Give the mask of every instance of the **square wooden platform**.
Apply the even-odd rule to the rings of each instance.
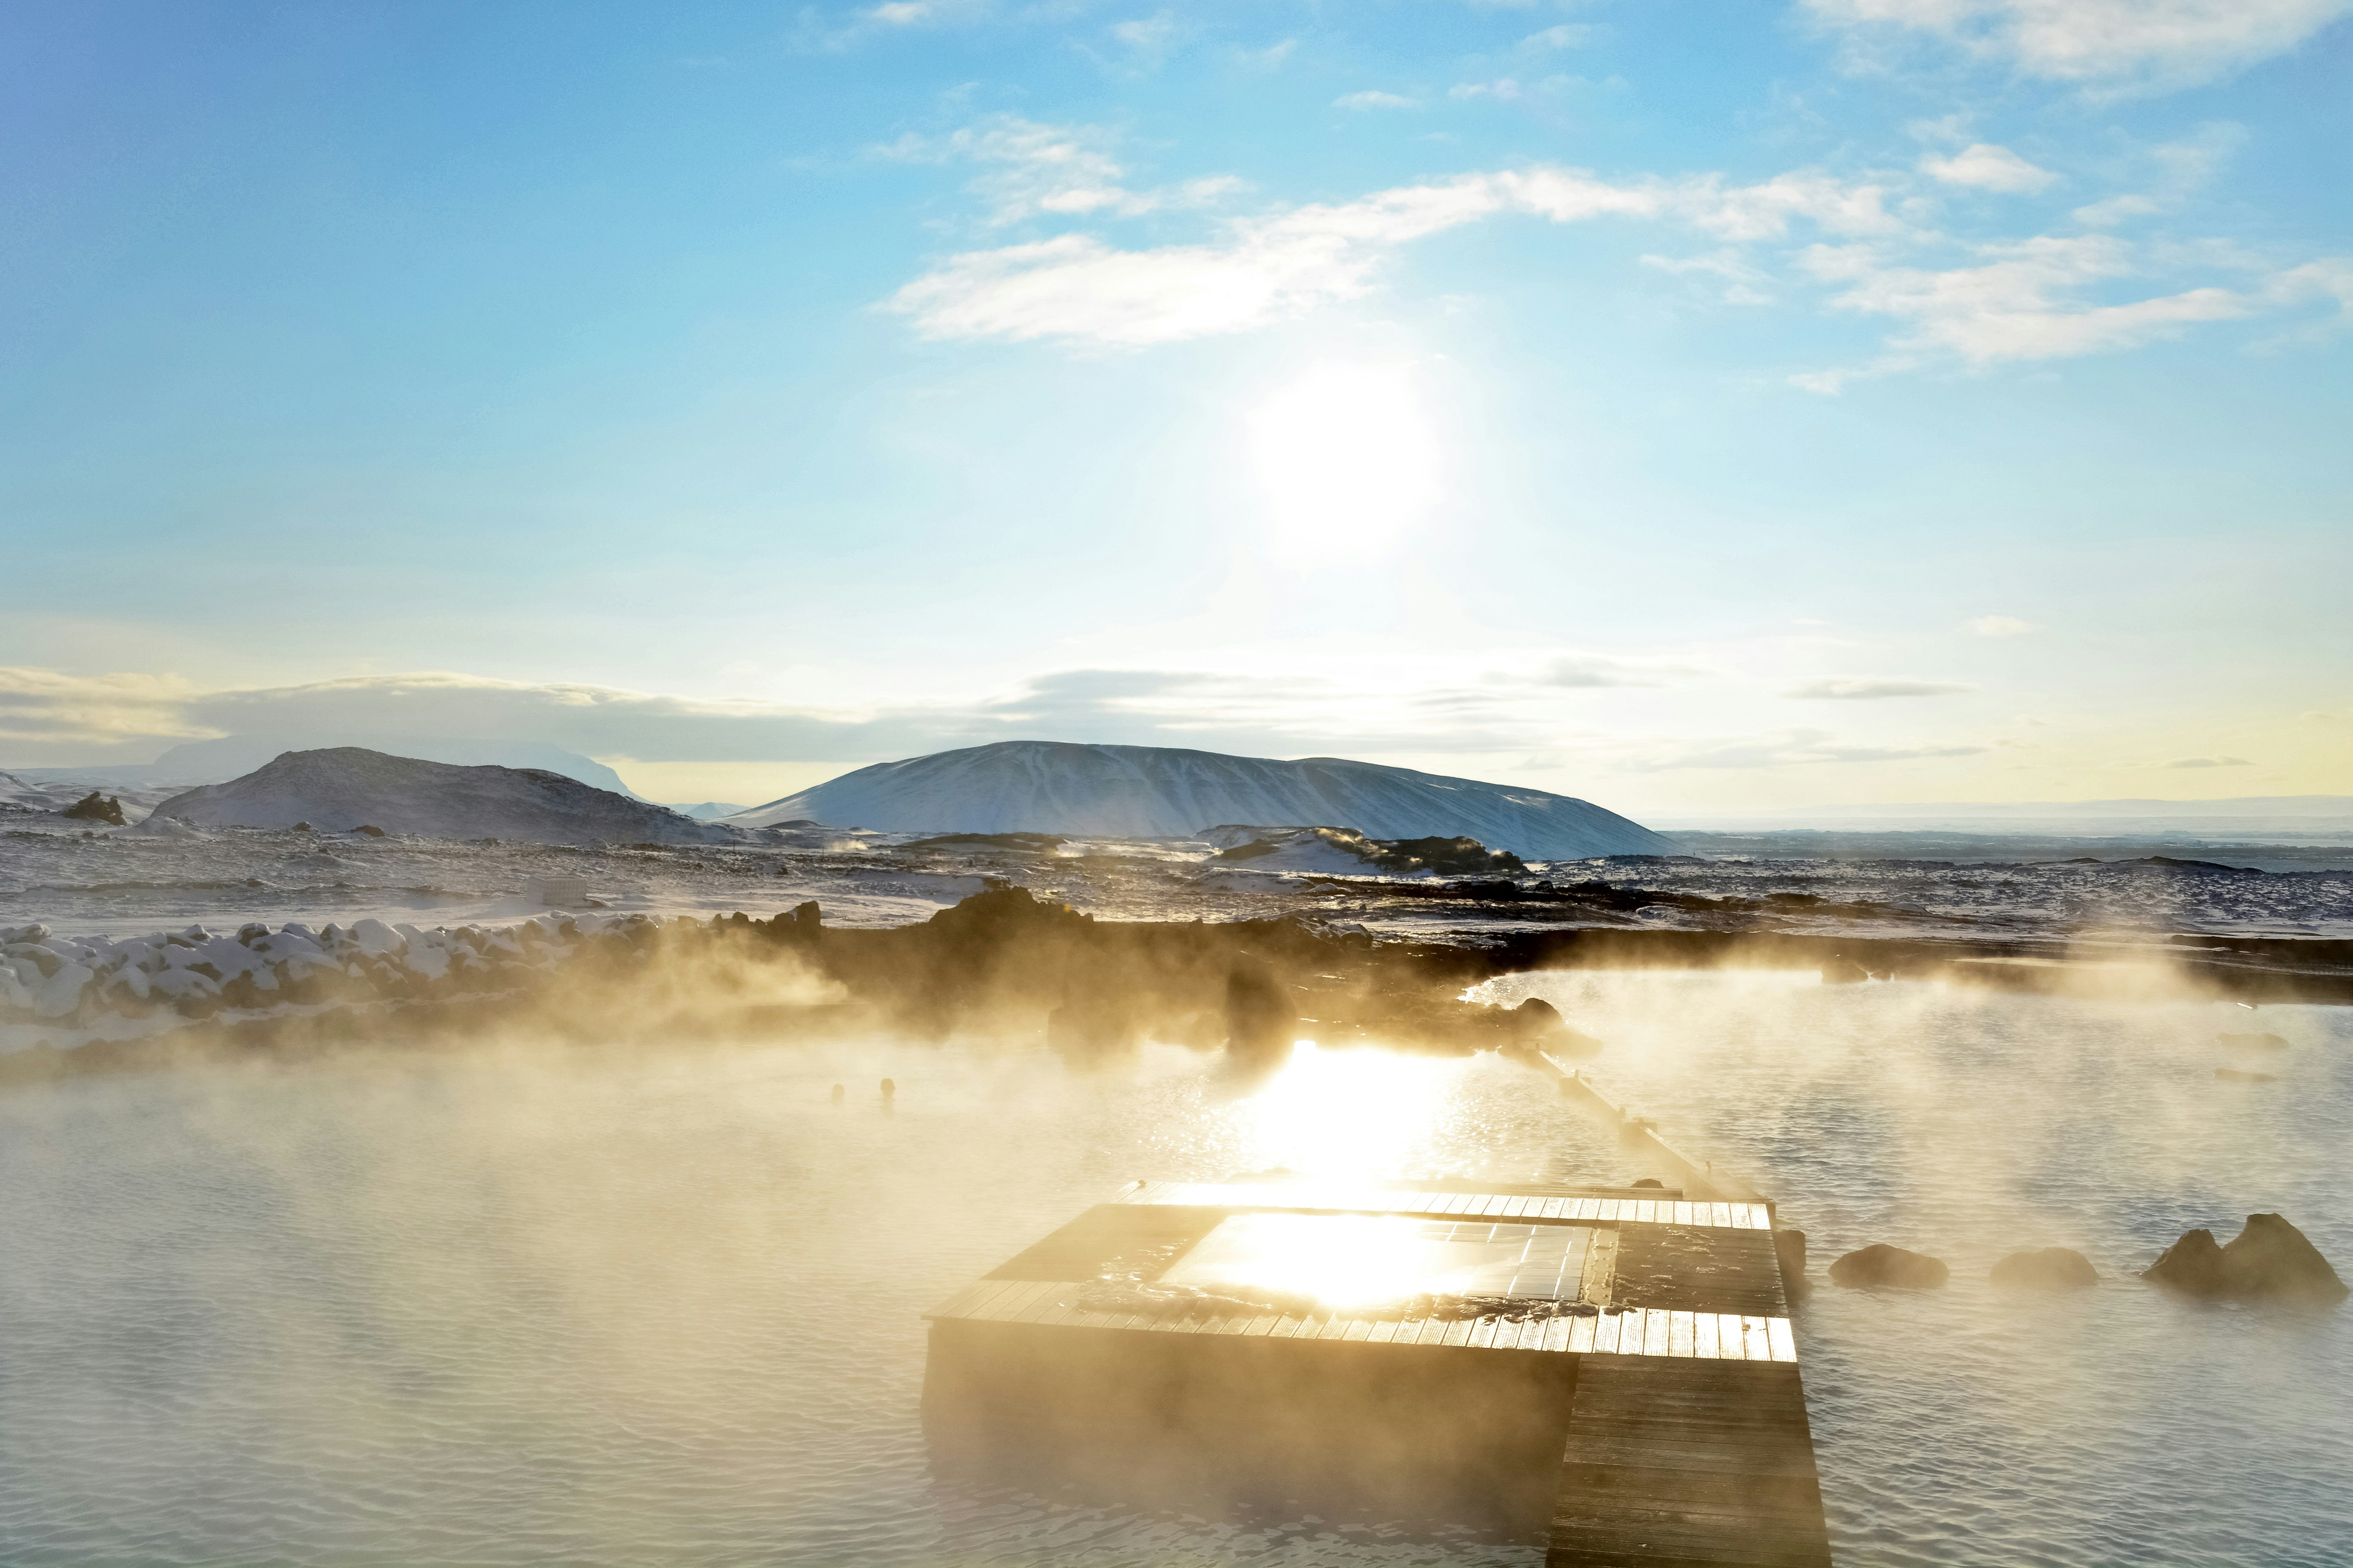
[[[1766,1207],[1693,1201],[1666,1191],[1286,1180],[1132,1184],[935,1308],[924,1408],[937,1445],[996,1456],[1052,1452],[1109,1488],[1140,1478],[1214,1492],[1348,1494],[1402,1514],[1466,1512],[1510,1532],[1545,1534],[1552,1563],[1811,1568],[1830,1563],[1796,1351]],[[1351,1264],[1350,1247],[1377,1252],[1363,1279],[1407,1280],[1399,1294],[1331,1307],[1298,1287],[1301,1250]]]

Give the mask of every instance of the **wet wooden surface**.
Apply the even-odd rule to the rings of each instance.
[[[1573,1358],[1567,1430],[1550,1540],[1550,1568],[1815,1568],[1831,1563],[1796,1346],[1765,1206],[1559,1191],[1498,1194],[1343,1182],[1136,1183],[926,1314],[934,1320],[1137,1335],[1232,1336],[1263,1342],[1336,1342],[1470,1355],[1513,1354]],[[1151,1290],[1155,1259],[1174,1260],[1230,1215],[1244,1212],[1382,1215],[1504,1227],[1582,1226],[1591,1232],[1569,1300],[1529,1302],[1475,1318],[1405,1308],[1258,1311]],[[1134,1277],[1141,1287],[1106,1291],[1104,1273]]]

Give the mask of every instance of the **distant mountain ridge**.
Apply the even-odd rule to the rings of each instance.
[[[1607,855],[1676,853],[1670,841],[1624,816],[1574,797],[1337,758],[1261,759],[1183,749],[1042,742],[1008,742],[872,765],[726,819],[735,826],[754,827],[807,818],[837,827],[922,832],[1037,832],[1130,837],[1191,837],[1218,824],[1345,827],[1381,840],[1464,836],[1529,858],[1556,859]]]
[[[174,745],[150,763],[9,769],[26,783],[143,787],[222,784],[242,777],[287,752],[356,748],[390,755],[464,766],[491,765],[553,772],[629,798],[638,798],[614,770],[592,759],[544,742],[417,736],[396,737],[265,732],[240,734]]]
[[[449,764],[350,747],[285,752],[243,778],[185,791],[157,805],[154,819],[174,818],[200,826],[289,827],[304,821],[320,831],[343,831],[368,825],[389,832],[453,838],[492,837],[546,843],[728,843],[741,840],[733,829],[692,820],[669,809],[606,791],[549,770]]]

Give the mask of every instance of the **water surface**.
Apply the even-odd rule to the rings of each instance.
[[[929,1474],[917,1419],[924,1308],[1134,1176],[1208,1179],[1250,1169],[1624,1180],[1620,1149],[1534,1076],[1504,1062],[1305,1051],[1267,1086],[1239,1089],[1201,1057],[1155,1048],[1131,1071],[1075,1077],[1043,1053],[888,1048],[821,1052],[754,1044],[683,1054],[514,1051],[357,1058],[295,1068],[211,1069],[63,1083],[0,1096],[0,1563],[1524,1563],[1525,1549],[1311,1517],[1211,1521],[939,1481]],[[1821,1290],[1799,1322],[1835,1544],[1846,1563],[2347,1563],[2353,1537],[2353,1319],[2182,1306],[2127,1278],[2180,1229],[2278,1208],[2343,1265],[2353,1254],[2342,1166],[2353,1125],[2346,1016],[2321,1010],[2082,1004],[1902,985],[1827,988],[1793,977],[1549,974],[1499,983],[1499,993],[1541,992],[1609,1045],[1596,1075],[1689,1145],[1764,1185],[1828,1255],[1874,1239],[1931,1250],[1955,1265],[1952,1288],[1923,1296]],[[1982,1281],[2003,1251],[2048,1244],[2082,1248],[2107,1278],[2100,1290],[2058,1299],[2004,1295]],[[2217,1031],[2256,1026],[2294,1040],[2270,1085],[2219,1085]]]

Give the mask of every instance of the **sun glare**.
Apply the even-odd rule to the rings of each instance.
[[[1312,369],[1260,403],[1250,416],[1250,445],[1271,528],[1270,542],[1283,552],[1299,554],[1377,548],[1391,542],[1434,507],[1440,494],[1441,442],[1411,372],[1400,365],[1328,363]]]
[[[1247,1104],[1250,1145],[1246,1158],[1260,1168],[1281,1167],[1304,1175],[1387,1174],[1427,1141],[1451,1104],[1451,1084],[1461,1068],[1459,1061],[1372,1051],[1324,1051],[1303,1040],[1282,1068]]]

